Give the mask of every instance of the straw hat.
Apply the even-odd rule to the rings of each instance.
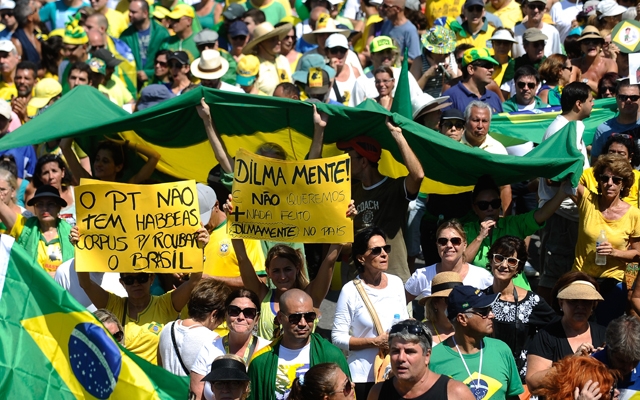
[[[316,29],[309,33],[303,35],[303,39],[308,43],[313,44],[317,44],[317,40],[316,35],[319,33],[327,33],[331,34],[338,33],[343,35],[348,38],[350,33],[350,29],[341,29],[337,28],[335,20],[331,19],[329,14],[322,13],[324,14],[320,14],[316,23]]]
[[[288,23],[281,26],[275,29],[272,24],[268,22],[263,22],[255,27],[252,36],[252,38],[243,49],[242,52],[244,54],[252,54],[254,49],[259,43],[277,36],[281,40],[285,37],[288,32],[292,29],[292,25]]]
[[[227,60],[223,58],[217,50],[202,50],[201,57],[195,60],[191,63],[190,70],[193,76],[200,79],[213,80],[221,77],[229,70],[229,64]]]
[[[604,38],[601,35],[598,29],[590,25],[589,25],[584,28],[584,29],[580,37],[577,41],[579,42],[588,39],[596,39],[600,40],[604,42]]]
[[[587,281],[581,280],[577,280],[564,287],[558,292],[557,297],[558,299],[569,300],[590,300],[603,301],[603,297],[599,294],[594,285]]]
[[[428,298],[439,297],[448,297],[450,293],[454,287],[463,285],[460,275],[456,272],[451,271],[447,271],[436,274],[432,281],[431,288],[432,294],[426,297],[419,300],[419,305],[424,305]]]

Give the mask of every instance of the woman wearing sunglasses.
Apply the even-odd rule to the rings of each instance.
[[[581,271],[598,280],[604,300],[596,310],[596,320],[604,325],[624,313],[627,307],[627,288],[624,280],[627,263],[640,261],[640,210],[621,199],[627,197],[635,181],[635,176],[627,157],[616,154],[607,154],[599,157],[593,168],[593,173],[598,182],[598,192],[594,193],[581,184],[578,186],[576,202],[580,213],[578,233],[573,270]],[[606,257],[605,265],[598,265],[595,254]],[[606,242],[597,243],[602,231],[606,234]]]
[[[491,285],[493,281],[492,275],[486,269],[467,263],[465,256],[465,251],[467,248],[467,242],[466,235],[462,226],[456,219],[443,223],[436,232],[436,243],[441,261],[428,267],[417,269],[405,284],[405,291],[406,303],[410,302],[419,296],[422,297],[430,296],[432,293],[434,277],[438,274],[447,271],[452,271],[458,273],[464,285],[472,286],[483,290]]]
[[[224,320],[225,303],[230,292],[229,288],[224,283],[211,279],[205,279],[200,281],[191,294],[187,307],[188,313],[188,319],[173,321],[167,324],[160,334],[158,350],[158,365],[176,375],[183,376],[188,376],[197,356],[204,345],[213,341],[218,336],[214,331]]]
[[[237,356],[229,354],[218,357],[210,366],[211,372],[203,378],[203,382],[209,382],[206,386],[212,394],[212,398],[219,400],[246,400],[250,392],[250,378],[246,371],[246,364],[248,363]],[[193,398],[191,394],[189,399]]]
[[[297,378],[293,381],[289,395],[287,400],[325,400],[329,399],[333,400],[356,399],[355,394],[354,385],[349,378],[341,369],[339,365],[334,363],[321,363],[310,368],[304,375]]]
[[[352,379],[355,383],[356,398],[364,399],[375,382],[374,362],[380,350],[384,352],[388,351],[388,331],[397,315],[401,321],[409,318],[403,292],[402,280],[394,275],[386,274],[391,246],[387,245],[385,233],[378,227],[372,226],[363,229],[355,235],[353,244],[351,257],[358,271],[358,276],[343,287],[337,303],[332,332],[332,342],[338,347],[349,352],[348,361]],[[378,319],[380,327],[377,329],[373,319]]]
[[[603,297],[599,294],[600,288],[596,280],[581,272],[573,271],[567,273],[560,277],[552,290],[551,296],[553,300],[552,307],[561,318],[539,330],[531,341],[528,347],[527,359],[526,382],[529,390],[534,394],[543,385],[548,374],[553,373],[552,364],[570,355],[590,355],[604,345],[605,335],[605,328],[589,320],[597,303]]]
[[[472,209],[476,216],[472,221],[465,224],[464,228],[469,244],[465,251],[466,259],[476,265],[490,269],[490,248],[498,238],[505,236],[515,236],[523,239],[533,234],[543,226],[546,220],[550,218],[560,206],[567,195],[564,190],[559,190],[553,198],[545,203],[541,208],[530,211],[523,214],[511,215],[501,217],[501,208],[500,191],[497,185],[488,174],[480,177],[472,193]],[[516,286],[529,290],[530,286],[524,274],[518,274],[513,281]]]
[[[260,314],[259,310],[260,302],[256,293],[246,289],[233,290],[227,298],[225,303],[226,317],[226,323],[230,333],[223,337],[219,337],[203,346],[191,368],[190,375],[190,389],[195,399],[214,399],[210,386],[203,383],[203,377],[211,372],[212,362],[222,355],[229,354],[236,355],[248,363],[255,352],[268,345],[269,341],[253,334],[259,319]]]
[[[528,257],[524,240],[514,236],[505,236],[498,239],[491,247],[489,251],[491,259],[490,265],[493,276],[493,285],[485,290],[487,294],[500,294],[493,306],[493,311],[495,316],[493,324],[493,337],[501,340],[507,344],[512,351],[523,384],[525,383],[526,367],[526,357],[528,344],[538,330],[552,321],[556,316],[554,310],[537,294],[514,285],[513,281],[515,276],[523,272],[525,263]]]

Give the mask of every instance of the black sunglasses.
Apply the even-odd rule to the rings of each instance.
[[[231,38],[234,41],[245,41],[247,37],[246,35],[237,35],[239,36],[235,36]]]
[[[471,64],[477,68],[492,69],[496,68],[494,67],[496,66],[492,63],[487,61],[481,60],[480,61],[476,61]]]
[[[242,313],[246,319],[255,319],[255,318],[259,313],[256,308],[252,307],[250,307],[242,309],[234,305],[230,305],[227,309],[227,312],[230,317],[237,317]]]
[[[462,121],[447,121],[445,120],[442,124],[443,129],[448,130],[454,127],[458,130],[462,130],[464,127],[464,122]]]
[[[124,332],[121,330],[119,330],[119,331],[113,334],[112,335],[112,336],[116,342],[122,342],[122,341],[124,337]]]
[[[150,274],[142,273],[144,274],[136,275],[132,275],[126,276],[121,278],[124,284],[128,286],[133,285],[136,280],[139,284],[143,284],[148,282],[150,278]]]
[[[303,317],[307,323],[308,324],[312,323],[316,320],[317,316],[316,312],[294,313],[288,315],[283,312],[281,313],[286,316],[287,316],[289,324],[295,325],[299,324]]]
[[[485,307],[487,308],[475,309],[470,309],[464,312],[475,314],[482,317],[483,318],[487,318],[492,311],[492,308],[490,307]]]
[[[496,264],[501,265],[506,259],[507,265],[507,266],[511,268],[515,268],[517,267],[520,260],[514,257],[506,257],[500,254],[495,253],[497,254],[493,254],[493,260]]]
[[[640,96],[638,95],[628,95],[618,94],[617,97],[620,101],[624,102],[628,100],[630,100],[633,102],[640,100]]]
[[[562,67],[564,70],[572,71],[572,67],[568,66],[566,66],[566,65]]]
[[[484,9],[483,7],[478,5],[474,5],[474,6],[467,7],[466,9],[471,12],[480,12]]]
[[[371,255],[372,255],[376,256],[381,254],[382,250],[384,250],[388,255],[391,251],[391,245],[388,244],[384,246],[378,246],[371,248],[367,249],[370,250],[371,250]]]
[[[340,390],[329,393],[329,395],[332,395],[337,393],[341,393],[346,397],[350,395],[352,390],[353,390],[353,384],[349,378],[347,376],[347,379],[344,386],[342,390]]]
[[[462,241],[462,238],[458,237],[446,238],[447,237],[442,237],[437,239],[437,244],[441,246],[446,246],[449,241],[453,246],[457,246],[461,245]]]
[[[478,208],[482,211],[486,211],[491,205],[491,208],[495,210],[500,208],[501,206],[501,200],[499,199],[495,199],[491,201],[478,201],[475,203]]]
[[[348,50],[342,47],[333,47],[335,48],[330,48],[329,51],[330,54],[345,54],[347,51]]]
[[[533,89],[537,86],[535,83],[531,82],[520,82],[522,81],[518,82],[517,83],[518,88],[523,89],[524,89],[526,85],[529,89]]]
[[[389,334],[401,333],[406,330],[410,334],[418,336],[423,336],[427,337],[427,334],[422,326],[416,325],[410,325],[402,323],[398,323],[400,324],[393,325],[390,330]]]
[[[599,176],[599,181],[602,183],[608,183],[610,179],[611,180],[612,180],[615,185],[619,185],[622,183],[623,179],[622,177],[611,175],[610,175],[603,174]]]
[[[633,138],[633,136],[625,133],[614,133],[610,136],[615,137],[620,137],[626,139],[632,140]]]
[[[155,65],[159,65],[164,68],[167,68],[168,67],[168,63],[166,62],[159,61],[155,61]]]
[[[546,6],[542,3],[528,3],[527,6],[529,9],[534,10],[539,10],[544,11],[545,7]]]
[[[614,93],[616,88],[617,87],[611,86],[604,86],[600,88],[600,92],[602,93],[611,92],[609,93]]]

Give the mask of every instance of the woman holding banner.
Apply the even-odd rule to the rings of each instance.
[[[31,199],[27,202],[27,206],[34,206],[35,216],[28,218],[16,213],[13,209],[4,202],[0,200],[0,219],[9,233],[52,277],[60,264],[74,257],[74,249],[69,239],[71,227],[65,220],[59,218],[60,210],[68,205],[60,195],[58,189],[47,184],[39,188]]]

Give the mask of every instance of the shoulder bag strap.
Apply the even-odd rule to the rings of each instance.
[[[378,335],[381,335],[384,331],[382,328],[380,321],[376,312],[364,288],[360,279],[354,279],[353,282],[372,318],[376,330]]]
[[[344,98],[341,94],[336,81],[334,78],[334,83],[332,89],[333,89],[336,96],[336,101],[339,103],[344,104],[345,99]]]
[[[178,321],[177,319],[173,324],[171,330],[171,336],[174,349],[176,353],[181,366],[186,374],[189,376],[190,372],[187,368],[182,359],[178,348],[177,345],[175,337],[175,326]]]
[[[125,333],[126,319],[128,311],[127,309],[128,305],[128,297],[125,297],[124,303],[124,307],[123,312],[121,323],[122,327],[123,338],[125,337],[124,335]]]

